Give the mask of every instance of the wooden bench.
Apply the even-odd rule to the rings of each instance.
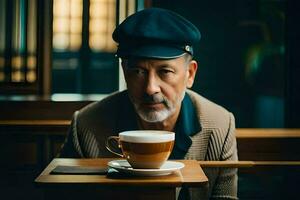
[[[3,143],[0,148],[8,148],[1,152],[8,152],[10,148],[14,150],[10,152],[17,154],[13,156],[25,158],[24,159],[20,159],[21,163],[25,164],[26,153],[35,155],[36,159],[40,166],[44,166],[58,153],[67,133],[70,122],[70,120],[0,120],[0,134],[2,138],[1,143]],[[239,160],[268,161],[280,161],[284,160],[289,161],[300,161],[300,129],[267,129],[245,128],[237,128],[236,134],[237,140]],[[27,155],[27,157],[31,159],[30,163],[35,162],[32,155]],[[16,155],[20,153],[23,155]]]
[[[300,129],[245,129],[241,128],[237,130],[237,140],[239,159],[242,160],[267,161],[284,161],[282,160],[291,161],[300,161],[300,147],[299,149],[300,142]]]

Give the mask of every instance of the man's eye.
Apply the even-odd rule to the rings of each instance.
[[[160,72],[162,75],[166,75],[174,73],[172,70],[167,69],[164,69],[160,70]]]
[[[134,68],[130,70],[131,72],[137,75],[142,75],[146,74],[146,71],[142,69],[138,68]]]

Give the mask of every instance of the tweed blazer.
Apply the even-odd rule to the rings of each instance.
[[[115,157],[105,148],[105,141],[108,136],[115,135],[127,129],[121,124],[130,124],[137,119],[132,105],[130,101],[126,90],[124,91],[115,93],[98,102],[91,103],[80,110],[75,112],[73,118],[66,141],[61,152],[60,157],[87,157],[91,158],[102,157]],[[235,125],[234,116],[224,108],[212,102],[191,90],[187,90],[187,93],[190,97],[194,106],[201,129],[202,130],[191,137],[192,143],[184,159],[187,159],[219,161],[232,160],[237,160],[237,150],[235,134]],[[237,199],[237,175],[236,170],[208,169],[204,170],[209,179],[209,192],[202,191],[197,188],[189,189],[189,195],[191,199]]]

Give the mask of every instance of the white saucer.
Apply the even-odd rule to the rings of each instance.
[[[108,161],[108,166],[112,168],[117,170],[117,171],[138,176],[158,176],[167,175],[171,173],[176,170],[178,170],[184,167],[184,164],[180,162],[171,161],[167,161],[158,169],[135,169],[131,167],[127,160],[114,160],[109,162]]]

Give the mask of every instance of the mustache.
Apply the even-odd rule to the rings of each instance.
[[[154,94],[152,95],[144,94],[142,98],[143,103],[147,103],[145,104],[150,103],[148,104],[155,103],[162,103],[166,105],[168,108],[170,104],[167,98],[161,94]]]

